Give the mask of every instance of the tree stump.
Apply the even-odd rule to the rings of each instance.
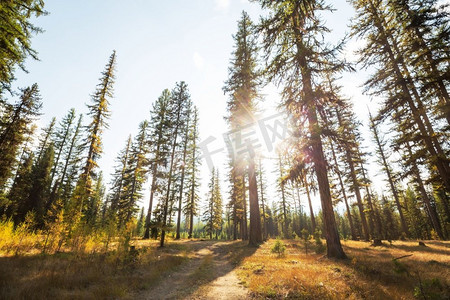
[[[373,242],[372,246],[382,246],[383,244],[381,239],[374,239]]]

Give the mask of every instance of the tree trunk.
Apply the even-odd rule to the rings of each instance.
[[[282,179],[284,175],[282,171],[283,169],[283,167],[281,157],[281,153],[279,157],[280,178],[280,186],[282,198],[283,218],[284,227],[283,225],[284,236],[285,238],[289,238],[288,235],[288,223],[287,214],[286,203],[285,192],[284,183],[281,182],[281,177]]]
[[[266,214],[265,210],[264,193],[262,173],[262,170],[261,161],[259,161],[260,188],[261,200],[262,209],[263,217],[263,240],[266,240],[267,238],[267,233]]]
[[[326,164],[321,141],[320,136],[317,131],[317,115],[314,107],[310,107],[307,112],[311,135],[311,142],[313,150],[312,152],[312,156],[316,173],[323,213],[324,227],[325,227],[327,244],[327,256],[335,258],[347,258],[342,248],[336,225],[329,184],[326,167]]]
[[[145,228],[145,232],[143,238],[145,239],[149,239],[150,237],[150,227],[151,217],[153,202],[154,193],[156,188],[156,175],[155,168],[156,170],[155,166],[153,169],[154,169],[152,178],[152,182],[151,186],[149,204],[148,211],[146,217]]]
[[[316,223],[313,209],[310,195],[309,184],[306,177],[306,174],[303,174],[302,177],[303,184],[305,188],[308,201],[308,203],[310,211],[310,217],[312,225],[312,229],[314,233],[316,230]]]
[[[304,99],[306,103],[306,112],[309,125],[309,131],[311,135],[310,140],[312,148],[312,158],[317,178],[323,213],[323,217],[327,244],[327,256],[337,258],[347,258],[342,248],[336,225],[329,184],[327,173],[326,161],[324,156],[322,144],[313,93],[312,84],[311,73],[305,56],[307,52],[303,45],[302,38],[302,34],[295,15],[293,19],[297,50],[297,58],[302,79]]]
[[[247,212],[247,208],[246,191],[246,187],[245,176],[241,176],[242,180],[242,187],[243,185],[242,191],[243,211],[242,234],[241,232],[243,241],[244,240],[248,240],[248,229]]]
[[[236,221],[237,221],[236,206],[237,205],[233,205],[233,240],[237,240],[237,225],[238,225]]]
[[[164,247],[165,233],[165,228],[167,225],[167,218],[169,202],[171,184],[172,182],[172,177],[174,162],[174,158],[175,154],[177,137],[178,137],[179,122],[181,111],[182,106],[179,102],[178,107],[176,123],[175,131],[174,131],[172,148],[171,159],[168,178],[167,190],[164,208],[163,217],[163,227],[161,233],[160,247]]]
[[[179,197],[178,214],[177,219],[176,238],[174,239],[180,239],[180,235],[181,217],[182,200],[184,184],[185,170],[185,166],[187,151],[188,136],[189,128],[189,123],[190,115],[186,123],[186,128],[184,145],[183,154],[183,161],[181,178],[180,189]],[[188,116],[190,114],[189,110],[188,112]]]
[[[255,165],[254,158],[251,156],[248,168],[249,186],[249,195],[250,217],[250,226],[249,241],[249,245],[255,246],[262,243],[261,218],[258,197],[257,182],[256,178]]]

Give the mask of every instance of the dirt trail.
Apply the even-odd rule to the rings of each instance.
[[[227,261],[227,250],[224,243],[206,243],[194,245],[194,257],[187,263],[183,265],[177,270],[170,273],[154,287],[137,296],[136,299],[215,299],[244,299],[248,298],[248,290],[241,285],[233,266]]]

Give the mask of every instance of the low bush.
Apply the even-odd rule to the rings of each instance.
[[[277,239],[274,245],[271,250],[272,253],[276,253],[278,256],[279,257],[284,256],[285,250],[286,250],[286,246],[284,244],[281,240]]]

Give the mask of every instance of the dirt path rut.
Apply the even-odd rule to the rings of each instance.
[[[136,299],[235,299],[248,299],[248,290],[241,285],[233,266],[229,262],[227,258],[227,249],[223,243],[212,243],[201,246],[194,246],[194,257],[190,261],[183,265],[177,270],[168,274],[154,287],[142,294],[137,295]]]

